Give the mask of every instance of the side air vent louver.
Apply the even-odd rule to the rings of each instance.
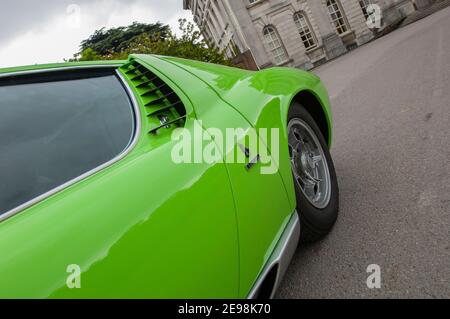
[[[139,94],[140,101],[145,107],[151,128],[149,132],[151,134],[157,135],[161,129],[169,129],[175,126],[180,127],[184,126],[186,118],[186,111],[182,102],[176,93],[160,78],[151,71],[136,61],[131,61],[120,68]]]

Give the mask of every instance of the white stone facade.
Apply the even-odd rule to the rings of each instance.
[[[370,41],[374,36],[374,31],[367,26],[367,14],[364,10],[366,5],[375,4],[380,6],[383,19],[382,26],[386,27],[414,11],[414,0],[184,0],[184,8],[192,11],[196,22],[205,38],[222,50],[231,58],[242,53],[250,51],[257,66],[261,68],[277,65],[309,69],[336,57],[355,47]]]

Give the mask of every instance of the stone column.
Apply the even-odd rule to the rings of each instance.
[[[229,13],[231,19],[236,30],[242,37],[245,44],[251,52],[254,58],[257,65],[262,68],[270,64],[270,60],[264,47],[260,39],[258,32],[262,32],[262,30],[257,30],[251,18],[247,9],[246,3],[248,2],[240,0],[221,0],[224,2],[225,6],[229,8],[230,12]]]
[[[313,15],[313,17],[317,25],[318,25],[324,48],[328,59],[332,59],[346,53],[347,50],[343,43],[342,39],[340,38],[331,22],[327,9],[321,0],[307,0],[309,6]]]

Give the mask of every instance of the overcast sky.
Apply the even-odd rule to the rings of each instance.
[[[128,25],[135,21],[150,23],[160,21],[171,26],[176,32],[179,18],[191,18],[190,12],[183,10],[182,5],[183,0],[31,0],[0,0],[0,67],[41,63],[62,62],[64,58],[70,58],[78,51],[80,42],[88,37],[97,29]]]

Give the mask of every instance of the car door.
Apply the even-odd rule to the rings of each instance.
[[[283,182],[277,169],[273,170],[268,169],[270,165],[276,165],[267,150],[266,146],[261,140],[258,134],[242,116],[229,106],[221,105],[220,116],[209,116],[208,112],[204,113],[202,119],[206,129],[211,128],[222,127],[223,131],[229,130],[228,140],[224,141],[227,145],[223,147],[225,151],[225,160],[233,191],[236,204],[240,251],[240,297],[247,297],[256,280],[270,257],[280,237],[292,214],[291,208]],[[230,136],[234,137],[230,141]]]
[[[163,60],[152,57],[141,58],[154,66],[162,69],[180,84],[185,91],[190,93],[190,97],[200,124],[211,136],[221,151],[231,183],[236,206],[239,241],[240,273],[239,296],[243,298],[247,297],[273,251],[293,212],[292,204],[290,204],[284,184],[278,170],[267,170],[272,173],[268,175],[266,169],[268,164],[276,162],[269,153],[258,131],[255,132],[250,123],[234,108],[223,100],[215,89],[202,80],[201,75],[218,85],[230,89],[229,78],[208,72],[210,65],[206,64],[202,65],[201,71],[196,73],[188,67],[185,72],[185,65],[173,64],[171,59]],[[247,145],[250,136],[254,136],[256,132],[257,145]],[[232,138],[226,138],[227,131],[231,131]],[[243,157],[243,161],[234,161],[238,157]],[[244,155],[248,147],[248,157]],[[246,101],[245,95],[241,98]],[[185,60],[186,64],[192,63]],[[227,71],[233,72],[232,68]]]

